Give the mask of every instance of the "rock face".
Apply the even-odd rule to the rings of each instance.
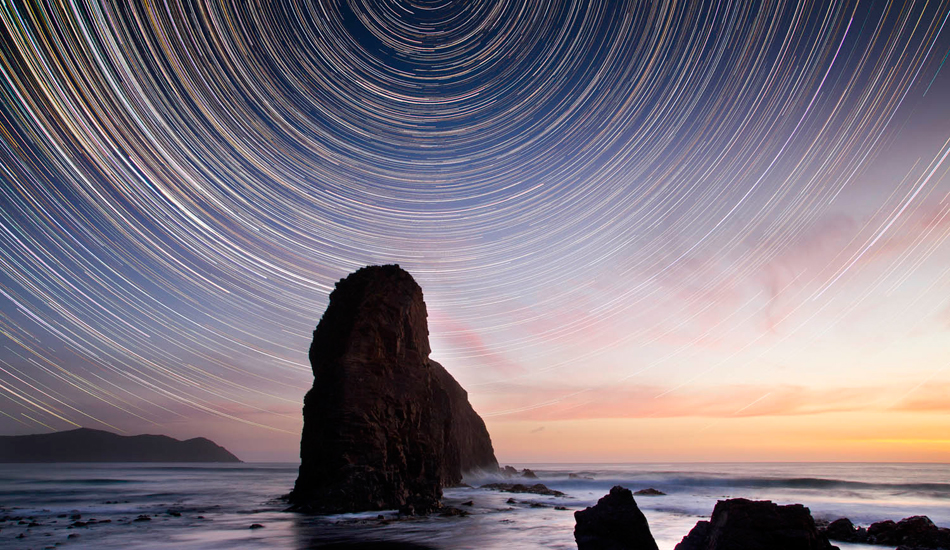
[[[576,523],[574,535],[579,550],[657,550],[658,548],[649,528],[646,518],[637,506],[630,490],[617,485],[610,490],[609,494],[601,498],[595,506],[574,513]]]
[[[438,507],[443,487],[460,484],[463,472],[476,469],[499,470],[485,424],[467,401],[467,394],[442,366],[430,360],[426,309],[421,289],[409,274],[396,265],[364,267],[338,282],[316,330],[309,354],[315,381],[304,401],[300,473],[289,499],[297,510],[330,513],[393,509],[427,512]]]
[[[495,473],[499,468],[485,423],[474,410],[469,402],[467,393],[442,365],[430,359],[428,363],[442,388],[448,395],[449,408],[448,413],[450,421],[448,426],[449,430],[444,439],[446,455],[447,475],[444,479],[444,486],[458,485],[461,481],[463,472],[483,470]]]
[[[88,462],[242,462],[224,448],[205,438],[194,438],[182,441],[163,435],[146,435],[124,436],[101,430],[80,428],[73,430],[43,434],[0,437],[0,463],[17,462],[21,463]]]
[[[780,506],[768,501],[754,501],[738,498],[718,502],[709,521],[700,521],[677,546],[675,550],[826,550],[835,549],[818,530],[808,508],[798,504]]]

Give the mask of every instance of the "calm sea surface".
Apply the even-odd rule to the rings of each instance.
[[[475,488],[448,489],[443,502],[471,511],[468,517],[437,517],[396,520],[395,512],[352,514],[316,518],[287,512],[278,497],[291,489],[296,476],[296,464],[199,465],[195,464],[106,464],[0,465],[0,548],[193,548],[197,549],[256,548],[366,547],[391,548],[413,543],[428,548],[516,549],[521,548],[576,548],[573,539],[573,511],[591,505],[615,484],[635,490],[651,487],[665,492],[668,496],[636,497],[661,550],[671,550],[699,519],[707,518],[718,499],[741,497],[807,505],[817,519],[851,518],[857,525],[920,514],[929,516],[938,526],[950,526],[950,464],[927,464],[706,463],[700,464],[518,464],[533,469],[545,485],[568,494],[562,498],[509,494]],[[487,476],[465,480],[475,486],[500,479]],[[839,544],[842,549],[881,548]],[[593,479],[570,479],[570,472]]]

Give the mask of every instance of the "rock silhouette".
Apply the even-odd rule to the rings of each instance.
[[[466,392],[441,365],[429,359],[428,329],[422,291],[411,275],[396,265],[364,267],[338,282],[330,297],[329,304],[314,333],[310,354],[315,383],[304,399],[304,424],[301,445],[301,464],[296,484],[288,498],[296,509],[320,514],[390,509],[423,514],[439,507],[443,487],[460,484],[464,471],[479,469],[499,471],[486,425],[469,404]]]
[[[596,505],[574,513],[576,523],[574,535],[579,550],[657,550],[658,548],[649,528],[647,520],[637,506],[630,489],[615,485],[609,493],[600,499]]]
[[[205,438],[194,438],[182,441],[163,435],[147,435],[123,436],[106,431],[85,428],[44,434],[0,437],[0,462],[38,463],[69,462],[242,462],[224,448]]]
[[[677,546],[675,550],[826,550],[835,549],[818,530],[808,508],[798,504],[780,506],[768,501],[752,501],[740,498],[718,501],[709,521],[700,521]]]

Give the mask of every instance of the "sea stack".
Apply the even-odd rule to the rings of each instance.
[[[396,265],[364,267],[338,282],[315,332],[309,355],[314,375],[313,387],[304,398],[300,472],[289,498],[295,509],[319,514],[394,509],[423,514],[439,507],[443,487],[460,484],[464,472],[478,469],[497,471],[498,466],[485,424],[468,402],[467,393],[441,365],[429,359],[427,316],[422,290],[411,275]]]

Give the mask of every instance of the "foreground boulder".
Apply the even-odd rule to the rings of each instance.
[[[337,283],[327,309],[316,328],[310,354],[315,383],[304,399],[304,418],[299,475],[289,499],[296,510],[325,513],[394,509],[418,513],[438,509],[443,487],[460,484],[464,471],[479,469],[498,472],[498,466],[485,424],[468,403],[466,392],[441,365],[429,359],[427,315],[421,289],[407,272],[395,265],[364,267]]]
[[[700,521],[677,546],[674,550],[827,550],[836,549],[818,530],[808,508],[798,504],[780,506],[768,501],[754,501],[738,498],[718,502],[709,521]]]
[[[897,546],[901,550],[950,550],[950,529],[937,527],[927,516],[912,516],[897,522],[887,520],[874,523],[868,528],[857,527],[847,518],[841,518],[832,522],[822,531],[828,539],[842,542]]]
[[[872,544],[895,546],[908,550],[927,550],[950,549],[950,529],[937,527],[927,516],[914,516],[903,519],[896,523],[888,520],[872,524],[867,530],[866,542]]]
[[[579,550],[659,550],[650,531],[647,520],[637,506],[630,489],[619,486],[615,486],[592,507],[574,513],[576,525],[573,533]]]

